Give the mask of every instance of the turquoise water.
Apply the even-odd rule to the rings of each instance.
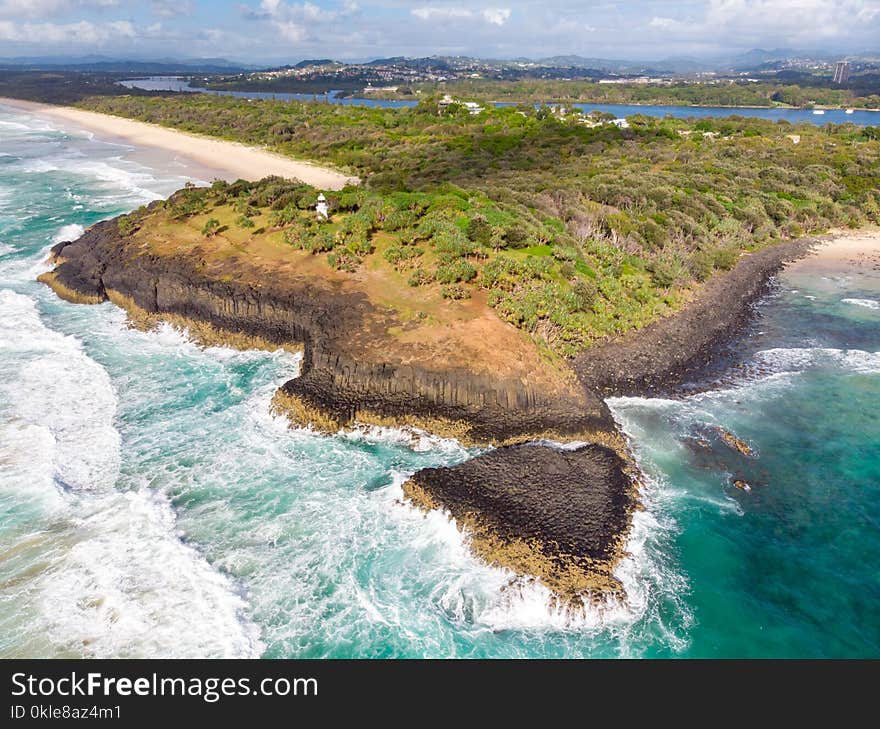
[[[440,513],[424,516],[401,503],[401,482],[418,467],[459,462],[470,454],[454,442],[380,428],[330,438],[295,429],[269,414],[270,395],[299,367],[296,355],[199,348],[170,326],[148,334],[129,329],[116,307],[67,305],[34,280],[53,241],[76,237],[84,226],[181,187],[180,168],[134,162],[130,150],[52,128],[34,117],[0,109],[0,656],[532,657],[621,656],[880,656],[880,455],[880,310],[880,278],[873,272],[787,274],[779,294],[763,305],[762,331],[750,339],[745,367],[710,393],[683,400],[616,400],[612,404],[649,477],[628,546],[632,555],[618,569],[628,599],[572,616],[549,607],[547,592],[473,559],[457,530]],[[680,437],[705,424],[722,424],[750,442],[761,456],[753,462],[719,452],[707,463],[685,448]],[[729,471],[754,484],[748,494],[729,486]]]
[[[735,115],[760,118],[775,121],[783,120],[792,123],[809,123],[821,126],[830,123],[840,124],[849,123],[861,126],[871,126],[880,124],[880,111],[854,110],[850,114],[843,109],[829,109],[818,115],[809,109],[787,108],[719,107],[700,107],[688,106],[574,103],[572,107],[586,112],[597,111],[615,114],[619,118],[640,115],[659,117],[693,118],[724,117]],[[297,93],[242,91],[222,91],[190,86],[188,81],[180,77],[158,76],[119,82],[126,87],[158,91],[184,91],[249,98],[303,101],[321,101],[350,106],[363,106],[375,108],[405,108],[417,106],[416,100],[387,100],[371,98],[341,97],[336,91],[321,95]],[[507,103],[498,103],[498,106],[513,106]]]

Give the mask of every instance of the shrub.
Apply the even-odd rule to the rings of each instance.
[[[724,246],[726,247],[715,249],[713,256],[713,262],[715,267],[724,270],[728,270],[732,268],[740,258],[740,250],[734,246]]]
[[[201,231],[203,236],[209,237],[213,237],[219,231],[220,225],[220,221],[214,218],[210,218],[210,219],[206,221]]]
[[[414,227],[418,221],[418,216],[416,212],[410,209],[394,210],[385,217],[382,227],[386,230],[391,231],[397,231],[402,229]]]
[[[598,288],[593,280],[580,278],[575,281],[572,290],[574,298],[574,306],[576,311],[589,311],[594,304],[599,293]]]
[[[492,227],[483,215],[478,214],[468,222],[467,233],[469,239],[483,246],[490,246],[492,239]]]
[[[398,267],[423,255],[423,250],[419,247],[405,246],[403,247],[393,247],[386,250],[384,256],[387,261],[396,267]]]
[[[676,281],[676,273],[674,268],[669,262],[662,260],[655,260],[650,264],[649,268],[653,281],[658,287],[667,288],[673,285]]]
[[[304,228],[297,226],[284,231],[283,238],[286,243],[296,248],[301,249],[304,247],[303,245],[308,234]]]
[[[330,266],[353,274],[362,263],[362,259],[356,255],[348,251],[337,251],[328,255],[327,259]]]
[[[255,222],[250,218],[244,215],[240,215],[236,220],[236,224],[240,227],[245,228],[255,228]]]
[[[238,200],[233,207],[234,211],[246,217],[253,217],[259,214],[259,209],[248,203],[247,200]]]
[[[445,299],[456,300],[460,300],[470,298],[471,294],[466,288],[459,284],[453,284],[449,285],[441,286],[441,294]]]
[[[128,236],[134,233],[138,227],[134,220],[129,215],[123,215],[118,218],[117,223],[118,233],[123,236]]]
[[[580,259],[580,254],[578,250],[575,246],[567,245],[561,245],[559,246],[555,246],[552,251],[552,256],[558,260],[571,262]]]
[[[690,257],[689,264],[689,269],[694,278],[699,281],[703,281],[709,278],[713,272],[714,268],[714,257],[713,253],[703,250],[699,250]]]
[[[477,269],[471,264],[464,260],[456,260],[438,266],[436,272],[435,277],[438,282],[447,284],[461,282],[471,282],[477,275]]]
[[[515,224],[510,226],[502,233],[504,242],[507,247],[514,248],[526,247],[528,243],[528,231],[523,225]]]
[[[324,230],[320,230],[311,235],[304,235],[301,239],[301,248],[306,251],[314,255],[318,253],[332,251],[336,244],[335,237],[328,231]]]
[[[416,287],[429,284],[434,280],[430,273],[418,267],[410,276],[408,280],[408,285],[412,287]]]

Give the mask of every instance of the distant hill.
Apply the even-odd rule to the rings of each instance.
[[[234,73],[251,70],[256,67],[243,65],[219,58],[197,59],[165,59],[147,60],[119,59],[100,56],[68,57],[50,56],[0,58],[0,67],[28,70],[62,70],[88,72],[149,74],[156,75],[185,73]]]
[[[332,59],[307,59],[296,64],[291,68],[299,69],[331,65],[343,65],[343,64]]]

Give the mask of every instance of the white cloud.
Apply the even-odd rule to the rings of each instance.
[[[59,23],[17,23],[10,21],[3,21],[0,25],[0,41],[21,42],[37,41],[43,44],[65,44],[85,46],[99,46],[125,39],[133,39],[137,37],[134,27],[129,21],[112,21],[104,23],[95,23],[84,21],[63,24]]]
[[[675,54],[715,56],[760,47],[852,53],[880,49],[880,0],[630,0],[626,4],[615,0],[437,0],[229,0],[241,3],[241,16],[253,22],[244,27],[215,10],[219,0],[0,0],[0,40],[39,53],[60,53],[64,45],[83,51],[92,39],[103,50],[125,55],[136,45],[139,52],[166,55],[219,55],[259,63],[285,63],[305,57],[332,57],[357,60],[386,55],[466,55],[499,57],[537,57],[570,53],[601,57],[657,60]],[[109,26],[107,21],[126,22],[135,22],[133,39],[124,26]],[[176,19],[192,11],[198,25]],[[29,39],[23,32],[26,25],[34,32]],[[83,38],[74,37],[76,27],[82,30]]]
[[[195,7],[193,0],[151,0],[151,4],[153,13],[158,16],[168,18],[193,14]]]
[[[351,16],[358,12],[359,8],[356,2],[346,0],[339,9],[325,8],[307,0],[302,3],[288,3],[281,0],[261,0],[259,12],[247,12],[246,17],[268,20],[281,38],[288,42],[299,43],[313,39],[315,27],[322,25],[326,26],[334,22]]]
[[[742,47],[770,43],[775,46],[786,45],[812,45],[835,38],[846,38],[880,20],[880,0],[709,0],[702,13],[678,17],[654,16],[647,27],[668,32],[670,39],[687,40],[725,38]]]
[[[84,10],[100,10],[114,8],[120,6],[120,0],[0,0],[0,16],[16,20],[33,19],[43,19]]]
[[[329,22],[353,14],[359,10],[356,2],[344,2],[339,9],[325,8],[307,0],[302,3],[288,3],[281,0],[261,0],[260,7],[263,16],[279,21],[310,22]]]
[[[424,21],[446,21],[462,19],[479,18],[492,25],[502,26],[510,19],[512,12],[510,8],[488,8],[478,11],[474,11],[468,8],[451,6],[423,6],[411,10],[411,15]]]
[[[411,14],[419,19],[427,21],[432,20],[442,20],[466,18],[472,17],[473,13],[469,9],[454,7],[420,7],[411,10]]]
[[[292,42],[299,42],[303,40],[307,37],[307,29],[303,26],[290,21],[279,21],[273,21],[273,25],[283,38]]]
[[[482,11],[482,17],[491,24],[501,26],[505,24],[509,19],[511,15],[511,10],[508,8],[487,8]]]

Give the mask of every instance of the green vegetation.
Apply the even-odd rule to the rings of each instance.
[[[206,221],[202,229],[202,234],[207,237],[211,237],[217,234],[221,226],[220,221],[214,218],[212,218]]]
[[[125,236],[129,236],[137,230],[138,226],[136,222],[129,215],[123,215],[118,218],[117,225],[120,235]]]
[[[828,79],[824,79],[826,85],[819,84],[823,79],[815,79],[815,85],[802,85],[790,83],[755,82],[722,80],[715,83],[691,83],[681,82],[666,84],[625,83],[603,84],[588,81],[568,80],[526,79],[511,81],[470,79],[443,84],[443,90],[456,96],[483,101],[494,101],[532,103],[539,102],[708,106],[765,107],[782,106],[805,107],[820,106],[871,109],[880,108],[880,96],[877,92],[877,83],[856,89],[828,85]],[[422,95],[437,93],[437,84],[423,84],[414,88]]]
[[[697,283],[735,264],[742,252],[783,239],[835,227],[880,223],[880,142],[875,127],[796,125],[736,117],[692,121],[631,116],[629,129],[525,107],[490,109],[473,117],[463,110],[441,113],[434,99],[400,110],[198,96],[172,98],[102,97],[82,102],[88,108],[276,149],[285,154],[322,160],[358,173],[365,185],[328,193],[332,219],[320,222],[314,212],[318,190],[272,178],[259,183],[216,184],[210,190],[187,189],[173,197],[165,208],[173,219],[206,214],[240,229],[259,216],[255,236],[267,225],[285,245],[325,258],[330,267],[354,274],[368,262],[393,269],[413,287],[424,287],[452,301],[484,291],[496,312],[561,354],[572,354],[600,337],[640,327],[682,304]]]

